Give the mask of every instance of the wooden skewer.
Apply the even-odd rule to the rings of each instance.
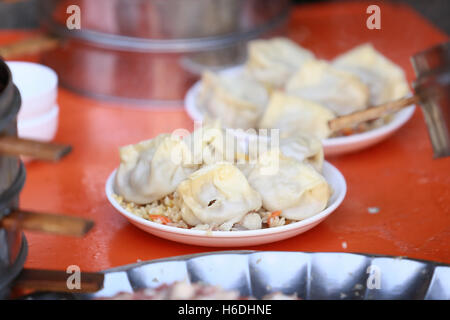
[[[408,98],[404,98],[377,106],[373,107],[360,111],[355,112],[347,115],[338,117],[333,119],[328,122],[329,127],[332,132],[336,132],[343,129],[350,128],[355,125],[359,123],[380,118],[388,114],[396,112],[409,105],[418,103],[420,101],[419,96],[415,95]]]
[[[40,291],[66,292],[75,293],[91,293],[96,292],[103,288],[104,284],[104,273],[88,272],[80,272],[80,286],[73,288],[70,286],[71,282],[68,278],[73,274],[62,271],[31,269],[23,269],[18,277],[13,284],[15,289],[32,289]]]
[[[24,139],[5,135],[0,137],[0,154],[6,154],[16,156],[25,156],[37,159],[44,160],[49,160],[56,161],[68,154],[71,150],[71,146],[67,145],[44,142],[34,141],[36,140]]]
[[[34,231],[57,234],[61,235],[76,236],[83,237],[94,225],[93,221],[77,217],[73,217],[61,215],[33,212],[16,209],[10,214],[4,217],[0,222],[2,227],[7,228],[20,228],[25,230]]]
[[[28,38],[11,44],[5,45],[0,47],[0,56],[4,59],[10,59],[26,55],[36,54],[54,49],[60,44],[60,40],[56,38],[45,35],[40,35],[34,37]]]

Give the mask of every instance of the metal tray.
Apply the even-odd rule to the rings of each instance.
[[[397,257],[344,253],[265,252],[250,251],[227,251],[211,253],[190,255],[150,261],[119,267],[105,271],[104,289],[92,295],[73,295],[48,293],[33,296],[40,299],[89,299],[101,297],[111,297],[120,292],[132,292],[142,288],[152,288],[178,281],[202,282],[207,284],[218,285],[226,289],[239,290],[242,296],[252,296],[259,298],[271,292],[281,291],[287,294],[297,293],[301,299],[424,299],[450,299],[450,266],[438,263]],[[377,290],[377,282],[368,280],[376,280],[374,274],[368,274],[368,268],[377,272],[380,286]]]

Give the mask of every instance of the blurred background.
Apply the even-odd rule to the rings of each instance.
[[[414,43],[426,35],[403,22],[399,14],[407,5],[446,34],[450,34],[450,0],[392,0],[357,3],[347,0],[304,0],[84,0],[0,0],[0,29],[24,33],[41,29],[41,38],[18,44],[12,48],[0,48],[0,56],[8,60],[27,58],[16,52],[31,53],[42,47],[39,62],[50,67],[58,73],[59,83],[72,91],[92,97],[148,106],[179,105],[187,91],[205,70],[217,71],[241,64],[246,60],[246,44],[252,39],[286,35],[299,43],[308,44],[310,32],[321,22],[328,9],[335,13],[326,21],[330,30],[321,30],[328,36],[331,30],[337,31],[337,36],[330,40],[336,42],[336,50],[330,50],[329,44],[320,37],[317,53],[320,58],[329,58],[361,42],[358,37],[369,39],[376,46],[382,46],[390,34],[395,42]],[[381,11],[382,31],[368,33],[365,24],[366,14],[364,7],[378,3],[380,7],[386,6],[385,14]],[[66,22],[68,17],[67,8],[75,4],[81,8],[81,30],[67,29]],[[311,5],[318,9],[311,17],[302,16],[301,7]],[[344,23],[360,27],[347,32]],[[396,50],[390,58],[396,60],[396,55],[401,56],[401,50]],[[290,3],[297,4],[296,9],[291,8]],[[102,81],[97,81],[100,74]]]
[[[0,0],[0,28],[34,28],[38,26],[38,2],[41,0]],[[439,28],[449,34],[450,34],[450,0],[390,0],[390,2],[399,3],[405,3],[409,5]],[[350,0],[294,0],[293,2],[297,4],[325,2],[335,2],[352,1]]]

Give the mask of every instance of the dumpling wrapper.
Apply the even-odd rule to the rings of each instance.
[[[396,100],[401,98],[408,94],[409,88],[404,72],[399,66],[395,64],[380,53],[369,43],[358,46],[334,59],[333,64],[336,68],[349,72],[357,76],[369,87],[370,93],[370,101],[371,105],[377,105]]]
[[[243,173],[247,177],[257,161],[259,155],[274,149],[278,148],[285,157],[289,157],[301,162],[307,163],[313,166],[318,172],[322,172],[324,157],[324,153],[321,141],[310,135],[298,133],[294,135],[283,135],[279,137],[277,136],[273,138],[278,139],[278,143],[272,143],[271,139],[266,137],[262,137],[262,143],[254,147],[254,151],[247,150],[245,161],[237,161],[236,165]],[[256,138],[255,143],[259,142]]]
[[[239,169],[230,163],[214,163],[216,164],[206,166],[193,173],[179,185],[177,191],[181,198],[181,213],[183,220],[191,226],[195,226],[200,224],[219,225],[226,223],[232,224],[240,221],[248,212],[259,210],[261,206],[261,197],[249,184],[246,178]]]
[[[268,93],[264,86],[259,83],[244,72],[233,74],[220,75],[207,71],[202,74],[201,86],[197,98],[199,105],[208,116],[213,119],[219,119],[224,127],[246,129],[255,127],[264,111],[268,100]]]
[[[290,78],[285,88],[287,93],[320,103],[334,112],[337,116],[349,114],[356,111],[365,109],[369,103],[369,89],[358,77],[348,72],[336,69],[328,63],[324,61],[315,60],[306,62],[298,72]]]
[[[294,135],[282,136],[279,143],[279,147],[284,156],[292,158],[300,162],[305,162],[311,165],[319,172],[323,171],[322,170],[324,159],[324,153],[321,141],[313,136],[304,134],[296,134]]]
[[[236,155],[235,146],[228,143],[226,139],[230,138],[226,134],[225,130],[220,127],[220,121],[215,121],[205,125],[195,130],[189,135],[184,138],[184,141],[188,146],[191,151],[194,163],[201,165],[224,161],[234,162],[234,160]]]
[[[114,188],[116,193],[122,196],[125,200],[140,204],[145,204],[159,199],[175,191],[179,183],[186,178],[199,167],[197,165],[190,163],[190,152],[186,144],[179,138],[173,137],[168,134],[162,134],[153,139],[144,141],[137,144],[125,146],[120,149],[120,156],[121,162],[117,171]]]
[[[265,84],[268,89],[279,89],[283,88],[287,81],[306,61],[314,59],[314,54],[310,51],[301,47],[294,42],[286,38],[277,37],[267,40],[261,39],[248,42],[248,57],[246,67],[250,74],[259,81]]]
[[[331,132],[328,126],[328,121],[336,117],[332,111],[318,103],[295,96],[288,95],[280,91],[277,91],[272,94],[266,111],[259,124],[259,128],[268,129],[276,128],[280,129],[280,134],[289,135],[293,135],[297,133],[303,133],[311,135],[319,139],[327,138]]]
[[[293,220],[301,220],[312,216],[320,212],[326,208],[329,199],[331,195],[331,189],[323,176],[314,169],[311,165],[283,156],[279,150],[272,150],[265,154],[261,155],[259,160],[248,175],[248,180],[251,186],[261,195],[263,207],[267,210],[272,211],[281,211],[281,216]]]

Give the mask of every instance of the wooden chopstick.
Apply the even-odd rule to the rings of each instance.
[[[35,231],[63,235],[82,237],[93,227],[94,223],[93,221],[81,218],[62,215],[43,213],[27,211],[15,209],[12,213],[4,217],[0,222],[3,227],[7,229],[10,228],[19,228],[30,231]]]
[[[348,115],[338,117],[333,119],[328,122],[329,127],[332,132],[336,132],[346,128],[350,128],[355,125],[359,123],[380,118],[388,114],[396,112],[409,105],[418,103],[420,100],[419,96],[415,95],[408,98],[404,98],[377,106],[373,107],[360,111],[355,112]]]
[[[63,271],[32,269],[23,269],[18,277],[13,283],[14,289],[33,289],[39,291],[64,292],[77,293],[91,293],[96,292],[103,288],[104,284],[104,273],[88,272],[80,272],[80,288],[71,288],[68,284],[68,278],[72,275]]]
[[[36,159],[45,160],[56,161],[60,159],[64,156],[68,154],[72,149],[70,145],[58,144],[46,142],[42,142],[29,139],[26,139],[5,135],[0,136],[0,154],[6,154],[16,156],[25,156],[30,157]]]
[[[59,46],[60,40],[56,38],[46,35],[39,35],[37,36],[31,37],[11,44],[0,46],[0,56],[4,59],[11,59],[25,55],[29,55],[36,54],[54,49]]]

